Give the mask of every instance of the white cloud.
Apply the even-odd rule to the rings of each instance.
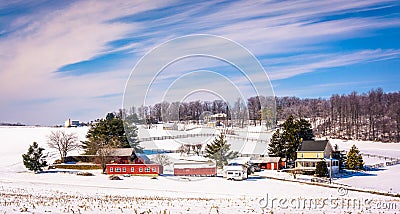
[[[329,46],[329,42],[344,39],[356,38],[368,36],[380,29],[398,27],[400,23],[398,19],[383,16],[357,17],[350,18],[345,16],[328,21],[323,18],[332,15],[340,15],[390,6],[397,2],[389,0],[383,1],[377,0],[355,1],[336,0],[334,1],[276,1],[254,2],[240,1],[224,4],[217,4],[213,2],[205,2],[190,6],[186,5],[182,13],[177,12],[158,18],[149,16],[149,20],[133,22],[121,22],[111,21],[122,17],[168,6],[175,6],[177,10],[182,9],[180,4],[169,1],[154,2],[148,1],[144,3],[120,1],[79,1],[62,8],[43,10],[14,19],[9,25],[10,29],[1,31],[11,33],[0,38],[0,80],[0,95],[3,104],[0,110],[0,119],[10,121],[19,120],[30,123],[53,123],[68,116],[65,112],[78,115],[77,111],[87,110],[86,119],[118,108],[121,104],[118,97],[103,99],[91,99],[107,94],[117,94],[122,92],[130,70],[126,65],[132,63],[157,44],[186,33],[209,33],[225,36],[241,43],[259,57],[274,54],[303,53],[298,58],[292,57],[280,59],[274,58],[263,60],[271,79],[277,80],[315,71],[320,69],[348,65],[377,60],[385,60],[399,57],[399,50],[363,50],[341,53]],[[136,58],[122,65],[116,65],[112,71],[73,76],[55,71],[66,65],[92,59],[98,55],[114,53],[120,51],[131,51]],[[147,37],[141,41],[136,41],[114,49],[107,46],[109,42],[127,37],[135,37],[136,35]],[[179,77],[183,72],[167,73],[163,78]],[[44,118],[37,116],[38,112],[51,112]],[[80,105],[71,107],[71,101]],[[41,101],[28,104],[32,99]]]

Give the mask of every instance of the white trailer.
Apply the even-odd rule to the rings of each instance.
[[[227,165],[229,166],[224,166],[224,177],[229,180],[235,180],[239,181],[242,180],[247,179],[248,175],[247,174],[247,168],[241,165]]]

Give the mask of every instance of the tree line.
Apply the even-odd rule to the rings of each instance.
[[[290,114],[297,118],[308,118],[313,126],[314,134],[319,137],[325,136],[329,136],[333,138],[390,142],[400,142],[400,92],[385,93],[381,88],[377,88],[365,93],[360,94],[356,92],[340,95],[336,94],[327,99],[317,98],[319,99],[301,99],[297,97],[288,97],[276,98],[277,112],[277,120],[285,120]]]
[[[184,122],[192,121],[193,122],[198,122],[213,114],[223,113],[226,114],[226,120],[232,125],[243,127],[246,125],[265,125],[271,128],[275,125],[275,97],[254,96],[249,98],[245,101],[239,97],[234,103],[229,104],[222,100],[206,101],[174,102],[170,103],[166,101],[147,106],[132,107],[126,110],[119,110],[137,124],[151,124],[161,122],[177,121]]]

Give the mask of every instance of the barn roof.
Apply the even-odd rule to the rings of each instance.
[[[216,166],[217,165],[213,162],[209,161],[210,162],[180,162],[174,163],[173,167],[178,169],[191,168],[215,168]]]
[[[116,148],[111,150],[110,156],[126,156],[130,157],[132,155],[133,149],[134,148]]]
[[[327,140],[319,140],[317,141],[303,141],[300,145],[298,151],[324,151],[329,141]]]

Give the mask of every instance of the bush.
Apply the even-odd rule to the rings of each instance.
[[[80,176],[94,176],[94,174],[89,172],[78,172],[77,175]]]
[[[119,176],[113,175],[112,174],[109,178],[109,180],[122,180]]]
[[[328,170],[327,165],[325,161],[322,161],[318,162],[316,166],[316,170],[315,172],[318,178],[319,177],[326,177],[328,172]]]
[[[82,170],[95,170],[102,169],[101,165],[95,164],[57,164],[56,163],[55,168],[60,169],[65,169]]]

